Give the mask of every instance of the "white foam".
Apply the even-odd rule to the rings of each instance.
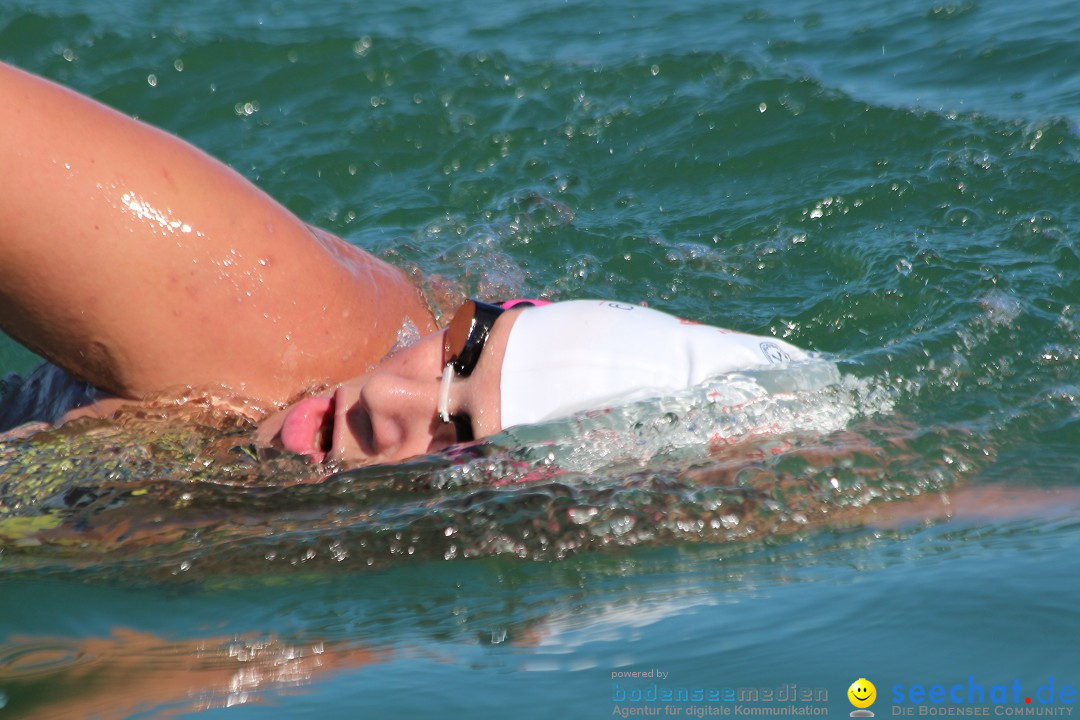
[[[724,447],[749,442],[764,442],[793,434],[823,435],[841,430],[859,417],[892,412],[891,394],[869,381],[841,374],[833,362],[820,358],[805,362],[722,375],[675,394],[642,400],[626,405],[583,412],[567,418],[540,425],[512,428],[494,440],[527,446],[536,458],[568,470],[591,472],[612,464],[645,463],[658,457],[677,456],[723,452]]]

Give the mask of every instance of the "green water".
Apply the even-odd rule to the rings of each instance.
[[[89,426],[0,445],[0,484],[17,484],[26,503],[0,519],[24,524],[0,551],[0,717],[558,717],[611,718],[614,707],[666,707],[619,701],[612,672],[664,670],[669,687],[825,687],[829,716],[848,714],[847,686],[862,676],[878,685],[877,716],[917,705],[893,700],[894,686],[1019,683],[1041,709],[1040,685],[1078,685],[1076,575],[1080,365],[1080,156],[1080,18],[1073,4],[803,2],[473,3],[235,7],[219,4],[103,1],[77,10],[67,2],[10,0],[0,8],[0,56],[182,136],[240,171],[299,215],[381,256],[479,296],[603,297],[640,302],[696,320],[781,337],[834,358],[847,381],[764,411],[766,420],[792,420],[792,433],[710,452],[713,417],[683,405],[642,408],[632,432],[572,423],[541,436],[504,437],[467,455],[344,474],[313,486],[299,461],[249,452],[242,433]],[[987,514],[941,522],[917,512],[897,530],[877,519],[916,497],[1006,486],[1013,494]],[[31,370],[34,358],[0,337],[0,372]]]

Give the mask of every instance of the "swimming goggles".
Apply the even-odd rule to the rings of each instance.
[[[449,398],[452,381],[455,375],[462,378],[469,377],[475,368],[497,318],[505,311],[503,307],[469,299],[456,311],[445,333],[443,350],[444,366],[439,394],[438,411],[441,421],[454,424],[457,442],[467,442],[475,439],[471,417],[466,413],[449,413]]]

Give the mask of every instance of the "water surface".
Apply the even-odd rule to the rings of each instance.
[[[0,484],[18,484],[21,505],[0,511],[0,716],[24,717],[311,717],[612,717],[614,671],[662,669],[672,685],[827,688],[830,716],[850,712],[845,689],[860,676],[878,685],[877,713],[892,713],[892,687],[965,682],[1077,685],[1076,514],[1080,324],[1078,16],[1072,4],[803,2],[463,3],[358,7],[344,2],[240,8],[209,3],[99,2],[87,9],[52,0],[10,0],[0,10],[0,56],[182,136],[237,169],[301,216],[392,262],[438,277],[453,293],[637,300],[687,318],[782,338],[835,360],[845,380],[774,405],[713,414],[686,398],[639,408],[615,431],[593,419],[502,438],[459,455],[346,473],[317,484],[302,462],[250,452],[244,428],[168,430],[139,418],[118,426],[91,423],[0,446]],[[941,492],[957,498],[975,488],[992,510],[941,521]],[[0,337],[0,372],[29,372],[37,359]],[[780,434],[748,432],[784,420]]]

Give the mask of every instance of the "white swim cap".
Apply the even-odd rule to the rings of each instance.
[[[779,339],[744,334],[691,322],[641,306],[597,300],[559,302],[522,311],[510,331],[501,372],[501,423],[503,428],[555,419],[585,410],[669,394],[698,384],[711,377],[760,366],[809,359],[809,354]]]

